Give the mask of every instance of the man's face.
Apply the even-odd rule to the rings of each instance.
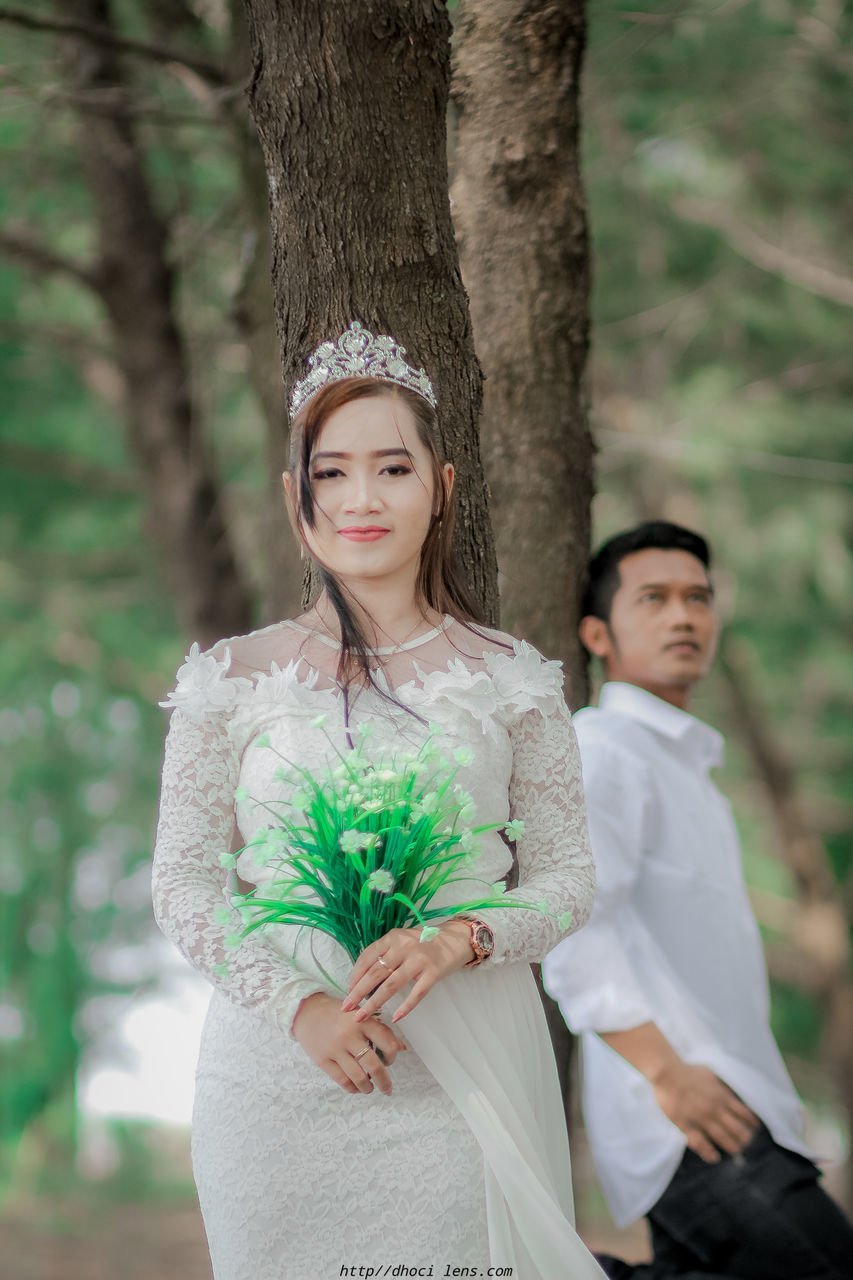
[[[646,549],[626,556],[619,564],[620,584],[613,599],[609,624],[597,619],[584,619],[582,634],[588,647],[604,659],[608,679],[635,684],[671,701],[683,702],[677,691],[685,695],[696,681],[708,672],[714,657],[719,630],[713,594],[705,568],[697,558],[683,550]]]

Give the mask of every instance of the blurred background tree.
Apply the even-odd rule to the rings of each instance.
[[[156,488],[204,470],[208,509],[218,514],[247,612],[259,620],[293,608],[287,536],[270,482],[281,447],[277,359],[262,317],[270,299],[263,185],[241,91],[246,42],[225,0],[114,0],[110,33],[91,39],[106,10],[37,0],[23,11],[0,5],[5,47],[0,139],[5,166],[0,244],[0,514],[1,738],[7,763],[0,834],[0,1128],[6,1177],[23,1149],[44,1180],[48,1153],[72,1165],[75,1142],[74,1084],[82,1054],[104,1051],[133,985],[157,982],[159,956],[148,917],[146,880],[163,722],[155,707],[184,651],[186,618],[163,547]],[[599,454],[593,529],[596,541],[654,511],[703,529],[716,549],[719,595],[729,623],[724,662],[706,685],[698,711],[730,735],[723,786],[733,798],[744,841],[746,868],[771,960],[774,1027],[824,1146],[844,1156],[851,1112],[849,919],[853,910],[853,694],[849,679],[853,552],[850,331],[853,267],[841,259],[853,210],[849,170],[853,15],[834,0],[696,1],[665,5],[591,6],[583,108],[584,174],[593,247],[591,417]],[[157,221],[170,317],[184,360],[184,443],[166,475],[132,443],[129,362],[103,291],[104,230],[83,158],[86,105],[113,93]],[[68,40],[84,38],[119,58],[108,85],[70,75]]]
[[[643,6],[593,11],[585,100],[585,169],[597,280],[593,304],[592,418],[600,455],[594,525],[598,539],[654,512],[704,530],[715,549],[720,600],[728,624],[722,662],[704,687],[698,712],[728,732],[731,750],[722,785],[733,798],[744,839],[746,869],[771,963],[774,1027],[800,1089],[847,1149],[853,1100],[853,994],[851,988],[853,690],[849,678],[853,513],[853,438],[849,426],[853,371],[849,362],[853,269],[842,256],[853,211],[853,194],[843,160],[852,118],[849,6],[774,3]]]
[[[241,161],[248,125],[235,125],[234,90],[219,69],[232,46],[227,13],[208,25],[188,7],[71,1],[11,15],[2,133],[16,181],[4,189],[2,362],[7,394],[2,422],[4,577],[3,737],[11,763],[2,859],[3,912],[2,1136],[6,1170],[28,1127],[51,1146],[58,1125],[66,1164],[73,1160],[74,1083],[81,1054],[117,1015],[104,1019],[105,999],[157,976],[146,884],[162,718],[153,707],[187,633],[207,640],[245,628],[257,614],[271,579],[266,465],[272,396],[264,397],[248,350],[246,281],[268,236],[259,235]],[[111,971],[124,956],[124,987]],[[262,274],[271,308],[267,253]],[[128,944],[141,948],[131,966]]]

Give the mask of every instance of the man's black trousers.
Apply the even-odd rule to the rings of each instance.
[[[651,1263],[632,1266],[602,1257],[601,1263],[614,1278],[639,1280],[853,1280],[853,1226],[819,1184],[820,1172],[810,1160],[777,1145],[762,1124],[745,1149],[735,1156],[723,1155],[717,1164],[707,1163],[688,1148],[668,1188],[648,1214],[654,1257]]]

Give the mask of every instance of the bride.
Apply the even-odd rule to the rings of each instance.
[[[357,323],[316,350],[294,392],[291,466],[284,478],[294,527],[323,584],[314,605],[300,617],[189,655],[166,705],[174,709],[167,741],[154,867],[154,904],[160,927],[214,986],[199,1058],[193,1129],[193,1164],[216,1280],[325,1280],[344,1275],[460,1275],[511,1274],[518,1280],[590,1280],[603,1274],[573,1230],[569,1156],[560,1094],[545,1021],[529,968],[588,917],[594,892],[578,758],[559,669],[526,644],[482,626],[451,566],[454,466],[442,456],[432,384],[390,337],[375,337]],[[236,944],[242,920],[231,904],[234,890],[260,884],[268,874],[245,847],[266,822],[249,797],[286,798],[290,784],[276,775],[280,755],[316,772],[367,726],[364,751],[376,758],[440,732],[484,823],[524,820],[517,844],[519,887],[505,896],[542,905],[539,911],[500,908],[446,921],[429,942],[415,929],[394,929],[352,962],[326,934],[279,927]],[[472,873],[480,884],[505,878],[513,859],[500,835],[484,835]],[[453,885],[441,905],[470,899],[470,887]]]

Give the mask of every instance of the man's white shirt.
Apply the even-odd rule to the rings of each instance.
[[[686,1144],[683,1134],[660,1110],[648,1080],[595,1034],[654,1022],[686,1062],[709,1066],[765,1122],[777,1143],[805,1155],[802,1107],[770,1030],[768,984],[760,938],[743,879],[739,843],[730,807],[710,778],[708,770],[722,763],[724,744],[719,732],[633,684],[609,683],[603,687],[598,707],[585,708],[574,717],[581,754],[591,839],[597,874],[596,906],[588,924],[553,950],[543,964],[544,982],[572,1031],[582,1036],[584,1119],[600,1181],[617,1225],[624,1225],[645,1213],[659,1198],[680,1163]]]

